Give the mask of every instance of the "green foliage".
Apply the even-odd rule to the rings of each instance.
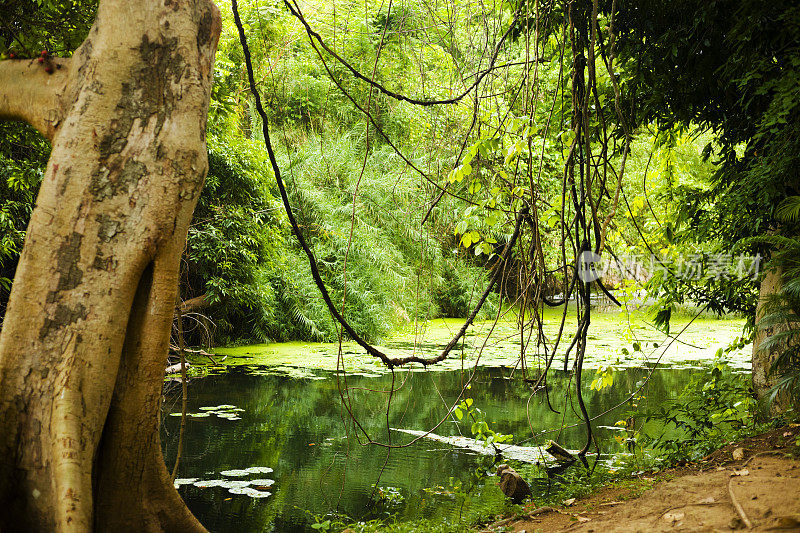
[[[313,523],[311,526],[314,530],[325,532],[330,531],[333,525],[330,519],[326,519],[326,520]]]
[[[756,405],[748,375],[731,371],[723,357],[723,350],[719,349],[715,362],[695,374],[677,398],[665,402],[647,414],[646,421],[657,421],[663,428],[656,434],[645,434],[640,440],[641,445],[653,448],[660,456],[670,462],[699,459],[715,449],[755,428],[755,411]]]
[[[728,253],[740,239],[767,234],[776,226],[776,208],[787,209],[784,197],[797,194],[796,183],[785,177],[796,175],[799,165],[800,103],[797,98],[800,62],[800,9],[794,2],[739,2],[663,3],[637,2],[621,5],[616,17],[625,103],[634,111],[635,122],[640,124],[657,123],[662,131],[678,128],[712,133],[713,137],[704,150],[704,156],[716,163],[716,170],[704,187],[697,184],[678,187],[673,191],[675,204],[681,206],[674,219],[665,225],[667,236],[676,243],[690,244],[717,243],[717,251]],[[664,285],[665,303],[681,300],[680,293],[685,293],[696,302],[710,304],[715,311],[736,310],[754,315],[756,299],[753,280],[706,280],[692,287],[672,280],[657,280]],[[653,24],[654,20],[669,20],[671,24]],[[764,254],[765,247],[749,249]]]
[[[471,421],[470,431],[475,439],[483,442],[484,446],[492,445],[496,448],[496,444],[511,442],[513,439],[513,435],[500,433],[490,429],[488,420],[485,412],[479,408],[473,405],[473,398],[466,398],[457,405],[452,412],[459,421],[464,420],[469,424]]]
[[[27,227],[50,151],[49,145],[32,127],[19,123],[0,122],[0,323],[2,318]],[[20,59],[38,57],[42,49],[54,55],[68,57],[83,40],[88,32],[97,6],[96,0],[81,1],[33,0],[5,0],[2,6],[2,23],[0,27],[0,60],[13,58]]]
[[[375,150],[364,162],[356,133],[339,137],[308,138],[295,157],[283,161],[290,177],[290,198],[303,231],[319,260],[320,271],[336,303],[345,296],[345,315],[362,337],[376,340],[407,320],[447,316],[466,316],[486,280],[485,270],[471,266],[458,254],[446,256],[439,245],[425,245],[431,234],[410,224],[417,186],[401,179],[402,168],[389,150]],[[298,339],[333,341],[339,332],[320,297],[306,258],[298,246],[271,191],[272,177],[259,144],[230,134],[213,133],[209,142],[210,171],[190,229],[183,298],[205,294],[211,307],[204,311],[217,325],[216,343]],[[481,316],[497,312],[493,297]],[[355,219],[352,211],[355,188],[358,192]],[[231,128],[224,120],[218,127]]]
[[[597,368],[596,375],[590,385],[590,389],[600,391],[606,388],[612,387],[614,382],[614,368],[610,365]]]
[[[483,269],[471,266],[461,257],[454,257],[450,258],[443,256],[442,260],[441,281],[432,288],[432,296],[441,316],[452,318],[461,318],[467,316],[472,310],[484,288],[486,281],[486,274]],[[479,316],[483,318],[491,318],[495,316],[497,311],[497,298],[490,298],[484,305]]]
[[[50,149],[49,145],[31,127],[18,123],[0,122],[0,316],[2,316],[8,297],[13,277],[21,250],[27,225],[31,215]]]
[[[486,266],[509,239],[516,210],[528,205],[533,214],[506,269],[505,294],[520,293],[534,282],[523,278],[534,267],[548,296],[562,291],[570,276],[561,252],[575,212],[563,199],[564,166],[575,138],[570,82],[571,44],[561,49],[562,4],[541,7],[540,56],[534,72],[520,61],[531,52],[520,37],[532,20],[524,13],[496,58],[509,66],[502,76],[488,75],[473,101],[424,108],[391,98],[353,76],[347,68],[324,52],[319,58],[300,23],[278,1],[242,3],[241,11],[255,60],[256,76],[269,110],[273,136],[304,233],[318,257],[325,282],[358,332],[373,341],[409,320],[466,315],[486,279]],[[775,213],[794,221],[798,206],[783,198],[797,193],[784,178],[797,172],[797,57],[798,9],[790,3],[757,1],[734,6],[723,3],[682,5],[639,2],[600,5],[599,45],[608,54],[610,15],[614,15],[616,66],[625,118],[635,130],[620,205],[614,205],[612,177],[595,180],[598,218],[613,209],[606,242],[611,250],[633,253],[651,252],[671,261],[678,253],[724,253],[741,237],[761,234],[774,225]],[[273,197],[270,174],[260,153],[260,125],[247,94],[241,52],[229,9],[222,9],[223,31],[216,60],[209,126],[211,172],[191,230],[182,294],[187,298],[207,293],[220,342],[302,339],[334,340],[338,331],[318,297],[307,267]],[[456,2],[460,16],[406,2],[389,7],[343,0],[304,7],[309,23],[336,52],[358,70],[393,91],[419,98],[450,98],[485,67],[488,49],[475,43],[495,41],[522,2],[504,2],[495,12],[480,4]],[[15,25],[0,29],[7,51],[16,38],[32,49],[43,47],[69,54],[89,28],[94,2],[13,1],[7,5]],[[667,330],[672,308],[688,303],[709,304],[711,311],[754,312],[756,293],[754,281],[708,278],[693,283],[657,272],[649,283],[661,309],[655,320]],[[607,154],[612,167],[620,162],[622,130],[610,74],[598,67],[588,138],[595,153]],[[26,215],[7,211],[0,261],[13,264]],[[444,197],[431,211],[424,228],[418,223],[438,191],[431,182],[446,186],[457,198]],[[497,308],[494,295],[481,317],[490,317]],[[369,122],[348,96],[372,113]],[[595,385],[607,387],[611,374],[607,371]],[[408,161],[427,173],[424,179],[410,169]],[[406,162],[387,143],[387,139],[404,152]],[[536,74],[535,96],[526,86]],[[753,240],[753,251],[767,249]],[[590,4],[575,6],[582,14]]]
[[[39,56],[40,51],[44,49],[57,56],[69,56],[85,38],[94,19],[98,0],[4,0],[2,7],[2,14],[4,23],[0,25],[0,58],[4,59],[13,53],[17,58],[31,58]]]
[[[404,504],[405,498],[400,490],[396,487],[383,487],[373,485],[375,506],[377,510],[390,514],[399,510]]]
[[[418,227],[418,202],[428,192],[408,174],[407,166],[372,128],[367,132],[363,117],[336,88],[306,40],[300,25],[279,2],[242,5],[242,12],[269,107],[284,170],[289,176],[291,194],[306,235],[320,260],[321,272],[336,302],[344,302],[344,314],[363,337],[374,340],[412,319],[466,315],[486,279],[486,272],[471,258],[450,252],[450,218],[434,213],[430,227]],[[338,330],[320,299],[305,258],[297,246],[273,193],[273,179],[260,143],[260,125],[247,98],[241,51],[229,9],[223,9],[223,30],[216,60],[208,129],[210,170],[191,225],[183,269],[181,295],[186,300],[204,295],[207,307],[197,310],[209,318],[193,317],[203,327],[187,330],[191,342],[201,343],[205,328],[215,324],[214,343],[298,339],[335,341]],[[47,155],[47,145],[34,132],[18,125],[3,125],[0,170],[4,176],[0,189],[0,268],[0,305],[6,297]],[[21,39],[30,50],[43,48],[67,56],[83,39],[94,15],[95,3],[14,2],[7,6],[23,33],[14,26],[0,28],[7,47]],[[344,47],[339,51],[363,72],[368,72],[379,49],[381,58],[376,78],[400,91],[407,80],[395,80],[395,69],[410,62],[402,36],[419,14],[407,6],[396,6],[391,12],[376,10],[347,39],[322,33]],[[429,156],[424,149],[408,149],[448,110],[421,115],[411,106],[398,104],[352,80],[339,64],[330,63],[334,73],[358,102],[370,101],[374,119],[405,148],[419,165]],[[493,296],[480,316],[486,318],[498,310]],[[313,22],[329,15],[326,8],[307,14]],[[378,34],[388,29],[382,46]],[[370,6],[354,5],[357,10],[366,12]],[[453,66],[442,62],[444,72]],[[351,240],[351,215],[355,221]]]
[[[279,206],[272,197],[267,184],[269,176],[268,166],[264,158],[251,142],[229,137],[224,143],[212,136],[209,140],[209,173],[194,215],[187,242],[186,273],[183,294],[185,299],[205,294],[207,301],[212,307],[211,316],[217,327],[217,341],[244,339],[259,341],[267,337],[273,316],[276,298],[270,285],[262,282],[264,262],[280,261],[280,250],[284,243]]]
[[[495,484],[491,482],[475,493],[465,491],[464,486],[457,482],[447,487],[435,487],[427,491],[431,496],[446,494],[454,500],[454,505],[450,505],[438,512],[432,517],[404,521],[394,514],[387,517],[355,521],[345,516],[333,517],[329,526],[331,530],[340,531],[347,529],[360,533],[460,533],[467,531],[501,513],[519,512],[520,507],[511,505]]]

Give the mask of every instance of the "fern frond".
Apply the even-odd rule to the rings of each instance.
[[[790,196],[781,201],[777,207],[775,213],[775,218],[783,222],[795,222],[800,220],[800,196]]]

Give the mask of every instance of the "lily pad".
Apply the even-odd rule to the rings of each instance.
[[[234,469],[232,470],[228,470],[220,472],[221,475],[229,477],[243,477],[249,475],[251,472],[248,470]]]
[[[221,486],[220,483],[223,480],[200,480],[202,481],[197,481],[192,484],[199,488],[208,488]]]
[[[194,418],[200,418],[209,417],[210,415],[209,413],[203,412],[201,413],[187,413],[187,416],[190,416]]]
[[[272,493],[265,491],[261,491],[247,487],[243,488],[230,488],[229,492],[233,494],[246,495],[255,498],[264,498],[269,497]]]
[[[269,487],[273,485],[275,481],[271,479],[255,479],[248,481],[248,485],[255,487]]]
[[[251,466],[253,467],[246,468],[245,471],[249,473],[262,474],[268,474],[273,472],[273,469],[269,467],[257,466]]]
[[[244,488],[250,485],[250,481],[238,480],[221,480],[218,482],[218,486],[229,489],[234,488]]]
[[[198,478],[178,478],[174,480],[173,484],[176,489],[183,485],[192,484],[198,481]]]

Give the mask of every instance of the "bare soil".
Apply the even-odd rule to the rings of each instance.
[[[607,487],[587,497],[559,507],[528,508],[521,517],[501,520],[485,527],[484,532],[558,532],[563,531],[589,533],[669,531],[706,532],[719,532],[743,529],[758,531],[800,531],[800,458],[795,440],[800,433],[800,423],[779,429],[726,446],[700,461],[682,466],[620,485]]]

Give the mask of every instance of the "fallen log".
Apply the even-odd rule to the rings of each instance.
[[[573,463],[576,461],[576,457],[568,450],[564,448],[554,441],[550,440],[545,447],[545,451],[546,451],[555,458],[558,463]]]
[[[558,458],[545,448],[537,446],[529,447],[502,444],[486,445],[483,441],[461,436],[442,436],[429,432],[396,428],[391,429],[395,431],[447,444],[455,447],[469,450],[482,455],[494,455],[498,453],[508,459],[529,463],[543,462],[547,463],[558,462]],[[570,453],[569,451],[562,448],[565,452]]]

